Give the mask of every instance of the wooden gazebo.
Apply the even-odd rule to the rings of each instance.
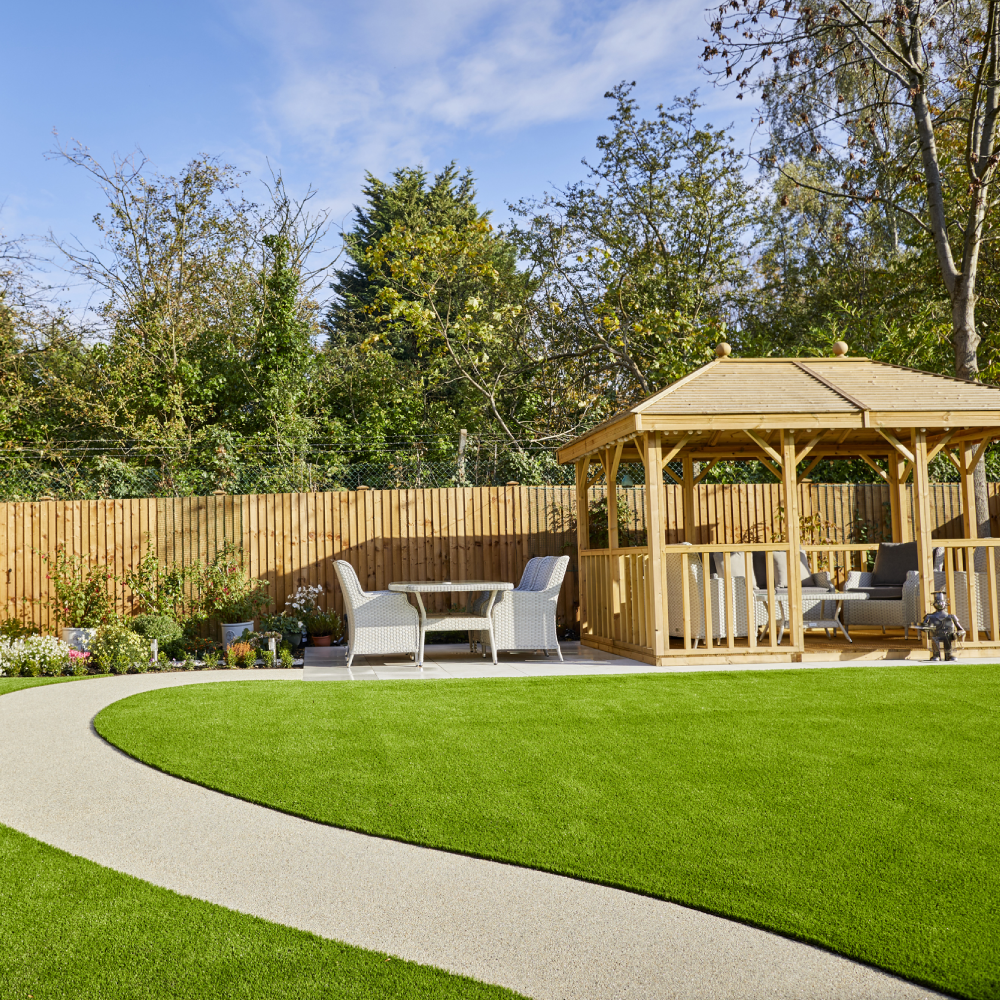
[[[979,622],[963,622],[969,631],[965,645],[984,655],[1000,647],[995,551],[1000,539],[978,539],[973,470],[990,442],[1000,437],[1000,389],[856,357],[733,359],[722,344],[717,359],[589,431],[559,451],[559,463],[576,463],[581,633],[583,644],[661,665],[696,656],[720,659],[802,660],[859,656],[859,647],[805,634],[801,580],[789,571],[786,591],[780,591],[769,567],[765,584],[731,572],[730,556],[738,552],[748,565],[753,553],[784,552],[787,567],[798,567],[803,553],[813,568],[871,568],[877,544],[804,544],[800,537],[799,486],[822,458],[862,458],[889,485],[892,541],[916,541],[920,574],[918,615],[929,609],[935,579],[931,556],[935,546],[944,547],[946,585],[954,608],[956,586],[968,588],[966,608],[979,609]],[[694,531],[696,487],[718,461],[756,459],[781,483],[785,537],[766,541],[700,542]],[[932,539],[928,462],[943,453],[960,472],[964,539]],[[640,461],[645,468],[644,511],[646,545],[618,544],[619,466]],[[602,482],[608,486],[608,548],[590,548],[589,504]],[[665,528],[665,487],[669,481],[682,493],[685,542],[668,544]],[[885,656],[902,642],[887,638],[881,651],[869,649],[869,655]],[[924,640],[916,640],[911,656],[929,656]],[[738,628],[741,612],[750,624]],[[715,627],[705,627],[706,611]]]

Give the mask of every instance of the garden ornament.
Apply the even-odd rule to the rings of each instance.
[[[930,635],[933,647],[932,662],[941,660],[941,648],[944,647],[944,659],[948,661],[955,660],[951,646],[958,636],[964,637],[965,631],[957,617],[947,612],[947,602],[945,593],[939,592],[934,595],[933,603],[936,610],[925,615],[921,625],[914,626],[919,630],[927,631]]]

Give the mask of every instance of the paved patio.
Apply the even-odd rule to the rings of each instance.
[[[346,663],[346,647],[308,647],[305,651],[303,674],[304,680],[374,680],[514,677],[750,670],[775,670],[914,665],[914,660],[874,659],[812,661],[799,663],[771,662],[706,663],[695,658],[657,667],[635,660],[583,646],[576,641],[561,643],[564,659],[532,652],[502,652],[498,654],[499,663],[495,666],[488,657],[470,653],[467,644],[427,645],[425,652],[425,666],[420,670],[407,655],[357,656],[349,672]],[[975,659],[962,656],[964,662],[995,662],[995,658]]]

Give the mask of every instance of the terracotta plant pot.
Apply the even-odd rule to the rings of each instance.
[[[330,646],[332,637],[329,634],[324,636],[311,636],[312,641],[314,646]]]

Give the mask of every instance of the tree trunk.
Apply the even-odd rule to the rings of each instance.
[[[977,349],[981,339],[975,330],[975,295],[963,276],[952,303],[953,329],[953,341],[956,373],[959,377],[972,381],[977,380],[978,372]],[[975,496],[977,532],[979,538],[991,538],[991,529],[985,457],[973,469],[973,480]],[[975,551],[974,563],[976,572],[987,571],[985,548],[980,548]]]

